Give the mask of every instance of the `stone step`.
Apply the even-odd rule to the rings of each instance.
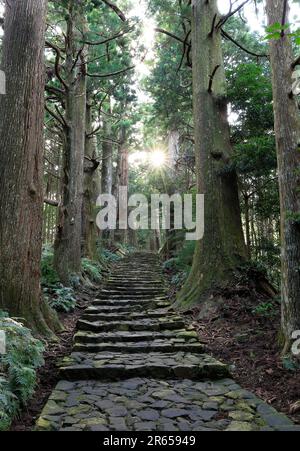
[[[145,377],[157,379],[188,379],[192,380],[199,379],[211,379],[215,380],[224,378],[229,376],[229,371],[227,366],[217,361],[208,355],[202,354],[182,353],[154,353],[138,354],[110,353],[107,352],[98,354],[74,353],[69,357],[65,358],[60,369],[60,378],[71,381],[82,380],[122,380],[134,377]]]
[[[151,295],[129,295],[125,293],[123,294],[108,296],[99,294],[95,300],[93,302],[101,301],[122,302],[133,302],[140,303],[155,302],[167,299],[163,296]]]
[[[163,353],[182,352],[203,353],[204,347],[201,343],[197,342],[193,343],[174,343],[174,341],[167,339],[164,340],[160,339],[161,340],[129,342],[119,342],[113,343],[109,342],[93,343],[80,343],[76,342],[73,348],[74,352],[98,353],[103,352],[118,352],[123,351],[128,354],[158,352]]]
[[[157,283],[153,283],[153,282],[148,284],[139,282],[139,281],[135,282],[128,280],[122,282],[118,281],[108,281],[105,285],[104,289],[115,290],[125,290],[129,288],[131,289],[138,290],[143,290],[147,291],[154,290],[159,290],[163,292],[165,291],[165,287],[162,282]]]
[[[148,319],[136,321],[122,321],[110,322],[96,321],[94,322],[82,319],[78,321],[78,330],[85,331],[101,332],[120,331],[156,331],[156,332],[164,330],[178,330],[184,328],[185,325],[182,319],[175,319],[161,318],[161,320],[152,320]]]
[[[107,313],[103,312],[103,308],[88,308],[83,315],[81,319],[92,321],[101,321],[112,322],[117,321],[136,320],[153,319],[162,317],[166,317],[172,319],[179,318],[177,314],[171,310],[164,309],[160,309],[152,311],[151,310],[143,312],[136,313],[135,311],[128,311],[116,313]]]
[[[198,336],[196,332],[183,329],[181,330],[159,332],[151,331],[139,331],[135,332],[121,331],[97,333],[85,331],[80,331],[75,334],[74,341],[75,344],[80,343],[97,343],[108,342],[112,343],[121,342],[140,342],[142,341],[147,342],[157,340],[161,340],[165,341],[166,339],[171,340],[174,344],[197,343],[198,341]]]
[[[129,277],[139,277],[142,279],[146,280],[149,278],[153,278],[157,279],[162,277],[162,273],[161,270],[157,271],[154,270],[150,272],[148,269],[143,270],[140,268],[134,268],[130,271],[125,269],[119,268],[115,273],[114,271],[114,276],[117,277],[119,276],[124,278]]]
[[[117,282],[126,283],[129,281],[131,281],[135,283],[143,284],[147,284],[149,285],[153,283],[163,283],[165,282],[162,277],[158,277],[152,276],[148,274],[146,277],[142,278],[136,275],[136,273],[128,277],[123,274],[125,273],[121,273],[117,275],[115,274],[110,276],[107,280],[107,282]]]
[[[165,291],[160,288],[162,287],[156,288],[145,288],[141,287],[137,288],[131,287],[128,283],[128,287],[115,287],[110,289],[109,287],[105,288],[101,290],[100,295],[103,297],[117,296],[121,295],[122,296],[126,295],[131,297],[132,296],[137,296],[141,297],[146,296],[150,296],[163,295]]]
[[[92,303],[92,305],[97,306],[111,306],[118,307],[116,306],[125,307],[136,307],[140,306],[141,308],[145,308],[153,306],[153,307],[162,308],[172,306],[168,301],[161,298],[151,298],[146,300],[136,299],[128,299],[95,299]]]
[[[103,314],[106,313],[121,313],[125,314],[126,313],[130,314],[134,312],[146,312],[149,310],[160,310],[163,308],[171,308],[170,304],[165,302],[156,303],[152,301],[148,302],[140,303],[117,303],[113,302],[112,304],[108,304],[104,303],[104,304],[99,303],[94,304],[91,308],[93,307],[97,309],[101,308]]]

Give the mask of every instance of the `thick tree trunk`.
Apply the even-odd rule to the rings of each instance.
[[[246,193],[245,195],[244,193],[245,211],[245,224],[246,236],[247,256],[250,261],[251,257],[251,242],[250,223],[250,196]]]
[[[228,120],[225,73],[223,61],[221,35],[220,30],[214,29],[213,24],[217,24],[220,18],[216,0],[194,0],[192,17],[193,73],[193,86],[195,133],[196,162],[198,181],[198,192],[205,195],[205,235],[203,240],[197,243],[192,270],[189,278],[179,296],[179,306],[184,307],[204,300],[211,289],[227,281],[231,276],[233,270],[246,259],[246,249],[242,227],[236,173],[230,169],[230,161],[232,150]]]
[[[282,262],[282,327],[285,344],[285,352],[289,352],[293,333],[300,329],[300,273],[299,269],[300,257],[300,175],[299,171],[300,165],[300,126],[299,113],[296,99],[292,92],[293,81],[292,76],[293,70],[292,66],[293,60],[292,44],[289,36],[283,35],[280,39],[270,41],[270,47],[272,72],[275,120],[275,130],[277,146],[279,176],[281,211]],[[282,21],[285,0],[267,0],[267,7],[268,21],[270,25]],[[288,23],[289,7],[284,20]]]
[[[63,283],[68,284],[70,275],[81,273],[81,248],[83,184],[85,140],[86,116],[86,75],[85,52],[81,52],[79,59],[81,64],[76,63],[78,56],[81,35],[78,33],[78,29],[83,29],[85,25],[84,18],[81,8],[75,8],[70,1],[70,10],[67,18],[66,61],[67,82],[68,88],[66,94],[66,120],[64,150],[64,165],[63,198],[59,216],[58,229],[55,244],[55,267]]]
[[[0,308],[8,311],[10,315],[23,318],[34,331],[51,336],[54,323],[52,313],[41,300],[40,277],[40,265],[42,242],[43,176],[43,170],[44,68],[44,37],[47,0],[23,0],[21,1],[7,2],[5,15],[2,69],[6,73],[7,84],[6,95],[0,95],[0,179],[2,184],[0,192]]]
[[[97,147],[97,140],[96,136],[89,136],[92,131],[92,116],[91,107],[88,101],[87,105],[86,126],[85,154],[84,171],[84,186],[82,220],[83,252],[84,257],[94,260],[98,260],[97,243],[96,210],[96,202],[97,198],[100,193],[100,176]]]
[[[102,157],[101,180],[101,194],[112,194],[113,176],[113,170],[112,166],[113,158],[113,147],[112,142],[108,141],[111,139],[111,126],[108,119],[107,121],[104,117],[103,132],[104,136],[104,140],[102,148]]]

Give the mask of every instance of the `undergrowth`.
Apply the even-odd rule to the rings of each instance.
[[[24,407],[33,394],[36,386],[36,369],[40,367],[44,364],[43,355],[44,348],[42,343],[34,338],[29,329],[25,328],[21,323],[13,319],[9,318],[5,312],[0,311],[0,330],[4,331],[6,339],[6,353],[0,356],[0,431],[4,431],[9,428],[13,418],[17,415],[20,409]]]

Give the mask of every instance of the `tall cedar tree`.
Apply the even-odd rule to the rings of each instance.
[[[40,264],[42,245],[43,159],[44,79],[44,40],[47,0],[24,0],[20,1],[7,2],[5,14],[2,67],[7,79],[7,94],[0,96],[0,179],[2,183],[0,194],[0,308],[8,311],[10,315],[23,318],[36,332],[51,335],[55,324],[51,313],[41,300],[40,279]]]
[[[205,235],[203,240],[197,243],[192,269],[189,277],[179,296],[178,302],[182,308],[204,299],[213,286],[227,281],[231,276],[233,270],[246,259],[246,248],[242,228],[236,172],[230,168],[232,152],[228,119],[227,103],[226,82],[222,49],[221,30],[214,25],[219,23],[220,17],[217,6],[217,0],[194,0],[192,4],[192,43],[193,77],[194,115],[196,166],[198,182],[198,193],[205,193]]]
[[[300,256],[300,171],[300,125],[299,112],[296,98],[292,92],[293,81],[292,76],[294,70],[292,45],[288,30],[282,32],[280,38],[271,40],[270,45],[275,121],[275,131],[277,147],[280,191],[281,215],[282,259],[282,327],[285,345],[283,350],[287,353],[290,349],[293,332],[300,330],[300,272],[299,268]],[[276,23],[287,23],[289,12],[289,4],[284,0],[267,0],[267,7],[268,22],[270,26]]]

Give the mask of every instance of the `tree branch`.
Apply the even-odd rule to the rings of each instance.
[[[212,93],[212,87],[214,78],[217,72],[221,66],[219,65],[217,65],[214,70],[210,77],[209,85],[208,90],[209,93]]]
[[[130,29],[125,30],[121,31],[113,36],[109,38],[107,38],[101,41],[84,41],[85,44],[94,46],[107,44],[108,43],[121,37],[122,37],[133,30],[132,26]]]
[[[59,206],[59,202],[55,200],[44,198],[44,203],[51,206],[57,207]]]
[[[258,54],[247,49],[242,45],[240,44],[226,32],[222,29],[221,32],[223,36],[224,37],[229,40],[242,50],[246,52],[248,54],[255,57],[260,58],[268,58],[270,57],[266,54]]]
[[[297,65],[300,65],[300,54],[297,59],[292,63],[292,69],[295,69]]]
[[[245,0],[242,4],[237,7],[234,11],[232,11],[232,7],[233,5],[231,3],[230,11],[228,14],[222,17],[216,27],[218,29],[222,27],[228,20],[231,17],[241,10],[250,0]]]
[[[129,71],[133,70],[135,68],[135,64],[134,66],[131,66],[116,72],[105,74],[93,74],[87,73],[86,75],[93,78],[108,78],[120,75]]]
[[[185,43],[185,40],[170,32],[160,28],[155,28],[155,30],[156,32],[164,34],[174,39],[183,44],[188,45],[186,46],[190,47],[192,46],[188,43]]]
[[[66,92],[69,88],[65,81],[63,79],[60,74],[60,65],[61,53],[59,48],[55,45],[48,41],[46,42],[46,46],[52,49],[56,53],[55,68],[55,73],[58,80],[59,80],[66,90]]]
[[[284,0],[284,6],[283,10],[282,23],[281,21],[282,26],[281,37],[283,38],[285,36],[285,32],[284,28],[286,24],[287,14],[288,4],[288,0]]]
[[[109,0],[102,0],[102,2],[106,4],[109,8],[113,10],[123,22],[126,22],[127,20],[125,14],[113,3]]]

